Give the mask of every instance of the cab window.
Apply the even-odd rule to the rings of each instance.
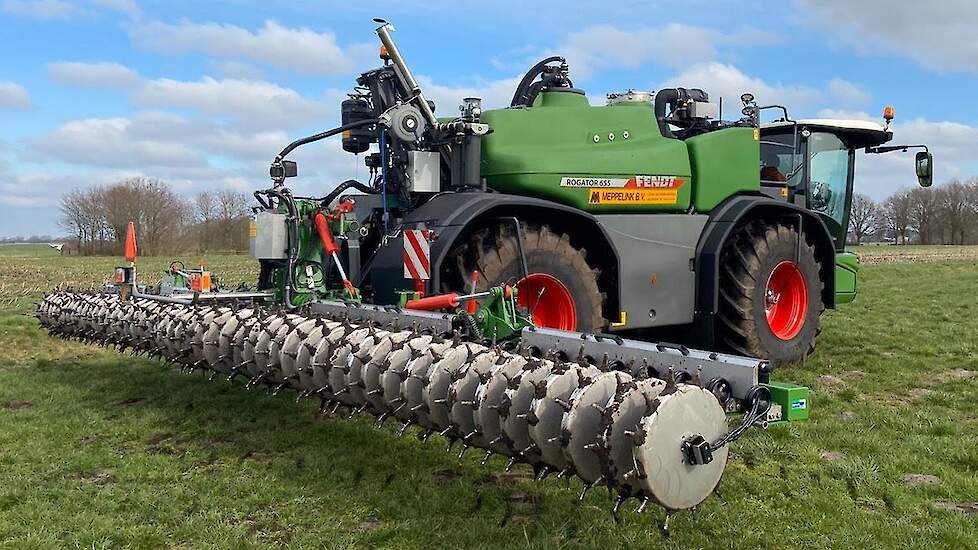
[[[782,186],[786,184],[791,187],[797,186],[802,180],[802,170],[796,169],[803,158],[796,154],[794,146],[794,133],[765,135],[760,144],[760,180],[767,184],[777,184]]]
[[[846,206],[850,167],[850,151],[838,137],[832,134],[815,132],[810,136],[808,149],[810,157],[809,171],[810,185],[810,206],[812,210],[823,214],[842,227],[846,227]]]

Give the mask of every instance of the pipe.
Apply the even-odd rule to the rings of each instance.
[[[399,79],[409,93],[413,95],[412,100],[419,109],[430,126],[437,127],[439,122],[426,99],[421,89],[396,46],[390,34],[388,22],[384,22],[376,31],[388,55],[395,65]]]
[[[354,128],[378,123],[379,119],[373,118],[352,122],[330,130],[296,140],[288,145],[278,154],[273,162],[273,165],[277,164],[296,148],[303,145],[324,139]]]
[[[243,298],[251,299],[258,298],[274,298],[274,292],[265,292],[219,292],[197,293],[195,297],[195,301],[208,300],[240,299]]]
[[[680,93],[678,89],[674,88],[666,88],[656,92],[654,100],[654,112],[659,129],[662,136],[669,138],[675,137],[666,120],[666,113],[665,111],[666,105],[675,105],[679,97]]]
[[[165,296],[154,294],[147,294],[140,292],[134,283],[131,290],[131,296],[135,298],[146,299],[166,303],[170,303],[186,305],[192,305],[199,301],[208,301],[229,299],[240,299],[273,298],[274,292],[221,292],[195,293],[187,295],[177,296]]]
[[[542,60],[529,69],[517,86],[511,101],[510,107],[524,106],[529,107],[532,105],[532,101],[536,94],[530,91],[530,87],[533,82],[543,71],[546,66],[554,62],[565,62],[565,58],[558,56],[552,56]]]
[[[304,197],[295,197],[309,199],[319,202],[323,206],[327,206],[333,202],[338,196],[351,187],[363,193],[372,194],[376,192],[376,189],[370,187],[353,179],[349,179],[341,183],[332,191],[326,195],[320,198]]]

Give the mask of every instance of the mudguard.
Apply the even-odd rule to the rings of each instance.
[[[430,278],[426,287],[428,293],[441,291],[440,271],[450,252],[474,222],[491,217],[503,217],[514,216],[525,221],[541,220],[548,214],[574,218],[582,230],[589,232],[595,238],[600,237],[611,248],[610,240],[605,230],[592,215],[574,208],[546,200],[507,194],[480,192],[441,193],[408,214],[403,220],[399,231],[391,234],[386,243],[382,243],[364,271],[363,281],[371,286],[374,292],[374,301],[379,304],[397,304],[397,290],[414,290],[413,280],[404,278],[402,230],[407,229],[427,229],[432,231],[432,240],[430,244]],[[616,259],[618,254],[612,249]]]

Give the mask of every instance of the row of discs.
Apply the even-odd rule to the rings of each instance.
[[[508,457],[511,464],[528,463],[541,478],[550,473],[579,476],[586,489],[599,484],[617,489],[617,505],[627,498],[654,501],[670,510],[689,508],[703,501],[717,485],[725,465],[727,448],[716,449],[713,462],[701,466],[687,463],[681,445],[696,434],[712,442],[727,431],[725,413],[714,395],[697,385],[637,377],[625,372],[604,370],[585,361],[569,362],[549,356],[541,358],[472,342],[393,327],[378,327],[335,319],[258,308],[202,307],[163,303],[147,299],[121,300],[117,295],[57,292],[47,295],[37,307],[36,317],[51,334],[159,356],[191,370],[205,369],[229,379],[244,375],[248,386],[265,385],[277,391],[287,388],[322,400],[323,404],[376,415],[380,420],[397,419],[406,427],[420,426],[423,440],[436,432],[464,449],[475,447]]]

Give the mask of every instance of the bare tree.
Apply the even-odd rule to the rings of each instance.
[[[194,205],[194,218],[196,222],[200,226],[198,231],[194,231],[195,236],[192,240],[203,250],[209,249],[213,246],[215,225],[217,224],[219,213],[219,205],[218,200],[214,193],[207,191],[203,191],[195,196],[193,203]]]
[[[868,196],[863,194],[854,194],[852,201],[849,222],[849,229],[853,234],[856,245],[860,245],[865,235],[875,232],[879,221],[879,208],[875,202]]]
[[[182,236],[182,232],[188,220],[189,206],[186,201],[177,195],[158,179],[142,179],[134,185],[143,206],[140,219],[137,223],[137,229],[141,232],[148,253],[157,253],[173,249]]]
[[[59,226],[68,232],[76,242],[76,247],[80,254],[87,235],[85,230],[86,228],[81,206],[85,196],[85,192],[79,189],[75,189],[62,196],[60,203],[60,214]]]
[[[940,218],[941,214],[941,197],[931,189],[915,188],[910,193],[909,223],[911,228],[915,230],[919,236],[921,244],[932,244],[939,242],[942,231]]]
[[[966,229],[970,207],[967,187],[959,181],[954,180],[933,190],[937,193],[940,204],[940,211],[942,232],[947,238],[942,240],[947,244],[964,244]]]
[[[978,242],[978,178],[974,178],[963,184],[964,190],[964,198],[966,206],[964,217],[964,231],[962,237],[962,242],[970,243],[974,243]]]
[[[889,197],[886,201],[884,206],[886,221],[893,233],[898,244],[907,244],[910,225],[910,208],[911,200],[910,191],[906,189],[901,189]]]
[[[244,250],[247,246],[246,228],[249,221],[250,203],[248,196],[241,192],[229,189],[223,189],[216,193],[218,208],[218,213],[221,247],[226,250]]]

